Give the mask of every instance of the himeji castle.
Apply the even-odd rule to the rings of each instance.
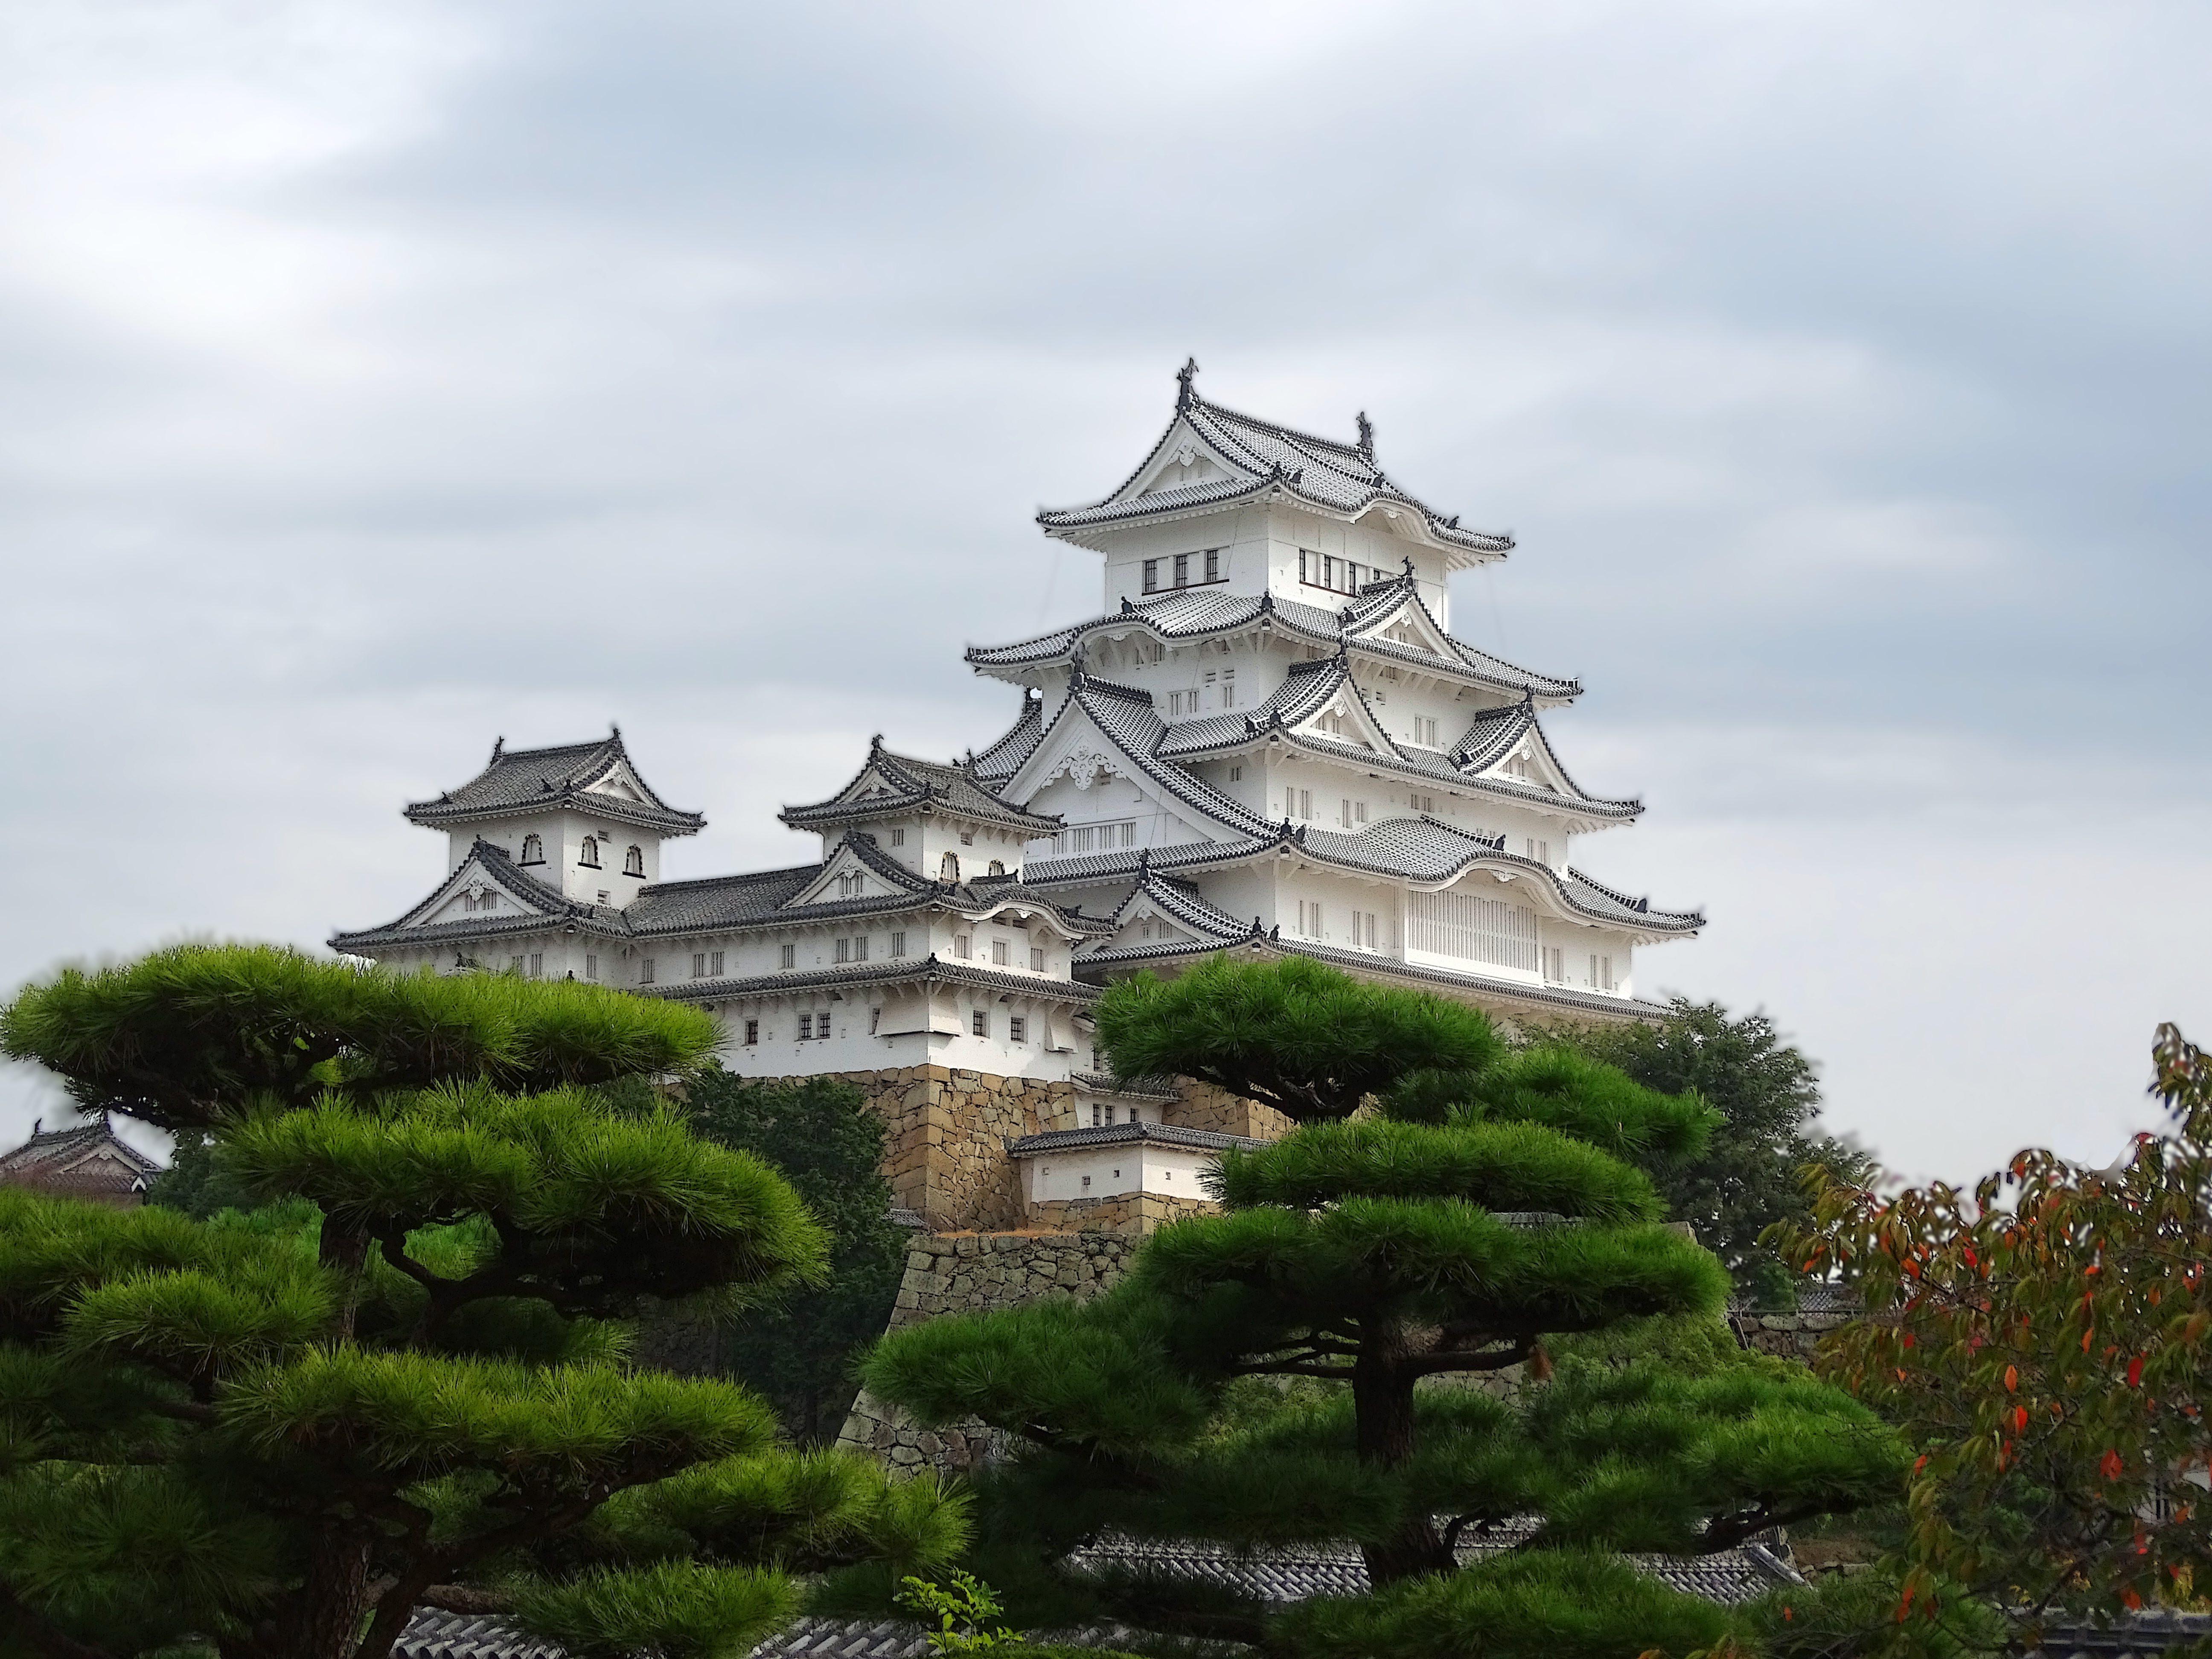
[[[1199,395],[1187,364],[1168,427],[1127,480],[1096,504],[1038,514],[1044,533],[1098,554],[1103,571],[1100,614],[1027,641],[968,651],[971,669],[1013,687],[1020,707],[1003,734],[951,764],[872,746],[834,796],[781,811],[784,824],[819,838],[818,856],[787,868],[700,879],[662,880],[662,846],[704,825],[649,786],[621,736],[538,750],[495,746],[479,775],[405,812],[448,836],[448,873],[425,900],[391,924],[332,938],[334,949],[398,967],[568,976],[703,1005],[724,1021],[730,1069],[762,1079],[836,1074],[858,1083],[890,1124],[890,1175],[899,1202],[933,1227],[1145,1227],[1203,1199],[1199,1176],[1222,1145],[1280,1131],[1267,1110],[1183,1082],[1106,1076],[1087,1014],[1104,983],[1141,967],[1167,973],[1212,952],[1316,957],[1361,975],[1462,997],[1503,1018],[1642,1018],[1656,1011],[1634,997],[1638,948],[1695,933],[1704,919],[1615,890],[1578,868],[1579,838],[1634,821],[1641,804],[1585,792],[1549,744],[1541,717],[1581,695],[1579,682],[1516,667],[1452,635],[1449,577],[1505,556],[1514,544],[1428,507],[1382,471],[1366,417],[1346,444],[1222,409]]]

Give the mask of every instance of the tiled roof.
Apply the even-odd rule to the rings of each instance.
[[[1204,937],[1224,942],[1246,937],[1258,927],[1256,919],[1246,924],[1205,900],[1194,885],[1164,876],[1150,868],[1149,860],[1140,858],[1140,879],[1114,912],[1114,921],[1123,926],[1140,900],[1149,901],[1156,908]]]
[[[441,825],[507,816],[527,811],[573,809],[672,835],[693,835],[705,825],[702,815],[670,807],[650,789],[627,756],[618,730],[606,738],[592,743],[507,751],[501,740],[483,771],[469,781],[433,800],[410,804],[404,815],[419,824]],[[625,769],[644,796],[637,799],[594,791],[592,787],[619,769]]]
[[[2201,1645],[2212,1637],[2212,1613],[2180,1612],[2161,1607],[2144,1607],[2103,1627],[2091,1621],[2047,1620],[2043,1627],[2041,1645],[2035,1650],[2039,1659],[2112,1659],[2116,1655],[2135,1659],[2183,1651],[2203,1651]]]
[[[1102,993],[1089,984],[1047,975],[1033,975],[943,960],[934,956],[743,977],[690,980],[637,988],[640,994],[680,1001],[714,1001],[738,997],[884,984],[912,980],[938,980],[1080,1004],[1096,1001]]]
[[[1381,502],[1417,513],[1435,539],[1466,556],[1455,562],[1471,564],[1502,556],[1514,545],[1510,537],[1467,529],[1419,501],[1392,482],[1376,465],[1364,415],[1361,441],[1350,445],[1300,432],[1211,404],[1200,396],[1184,376],[1176,416],[1139,467],[1110,496],[1087,507],[1040,511],[1036,521],[1049,532],[1067,532],[1228,502],[1273,489],[1327,511],[1351,518]],[[1128,493],[1184,422],[1230,470],[1228,476],[1132,496]]]
[[[632,925],[621,908],[574,902],[516,863],[505,848],[478,837],[462,862],[425,899],[394,921],[379,927],[333,935],[327,943],[340,953],[356,953],[361,947],[394,944],[430,944],[526,934],[570,925],[603,937],[621,938],[629,935]],[[458,879],[472,863],[526,909],[519,914],[503,914],[444,923],[417,925],[413,919],[431,912],[451,894]]]
[[[1123,610],[1000,647],[969,647],[965,659],[979,671],[1060,662],[1078,657],[1083,642],[1095,632],[1126,633],[1136,623],[1168,643],[1192,642],[1251,629],[1264,621],[1291,639],[1350,650],[1511,694],[1530,692],[1547,702],[1571,700],[1583,690],[1577,680],[1541,675],[1511,665],[1455,639],[1448,640],[1455,654],[1448,659],[1413,645],[1355,632],[1376,618],[1353,606],[1339,611],[1263,594],[1233,594],[1216,589],[1188,589],[1125,603]],[[1399,594],[1392,591],[1390,611],[1399,609]],[[1395,591],[1403,583],[1381,585]]]
[[[1036,696],[1025,696],[1022,714],[1005,734],[971,757],[976,775],[987,783],[998,784],[1011,777],[1034,750],[1043,732],[1042,700]]]
[[[1201,1583],[1279,1607],[1321,1595],[1340,1596],[1364,1594],[1370,1585],[1360,1550],[1350,1542],[1254,1547],[1242,1550],[1213,1540],[1139,1539],[1110,1532],[1069,1555],[1066,1565],[1079,1573],[1112,1572]],[[1806,1582],[1773,1547],[1753,1542],[1703,1556],[1629,1555],[1637,1570],[1680,1591],[1730,1606],[1753,1601],[1779,1585]],[[1534,1522],[1509,1522],[1473,1542],[1463,1538],[1457,1553],[1462,1563],[1473,1563],[1513,1547],[1534,1534]]]
[[[632,931],[642,933],[663,933],[753,926],[772,918],[815,879],[823,866],[814,864],[772,871],[685,881],[653,884],[641,890],[627,912]]]
[[[40,1188],[65,1195],[100,1196],[143,1191],[148,1179],[161,1171],[162,1165],[116,1136],[106,1112],[89,1121],[56,1131],[43,1131],[36,1123],[30,1139],[0,1157],[0,1183]]]
[[[1147,1122],[1134,1122],[1038,1133],[1014,1139],[1006,1146],[1007,1156],[1018,1158],[1091,1147],[1136,1143],[1150,1143],[1200,1151],[1219,1151],[1231,1146],[1261,1147],[1268,1143],[1257,1139],[1181,1126]]]
[[[920,1625],[902,1621],[865,1621],[805,1617],[753,1649],[747,1659],[919,1659],[933,1651],[928,1632]],[[1138,1630],[1118,1624],[1103,1624],[1068,1630],[1027,1632],[1029,1644],[1115,1650],[1145,1639]]]
[[[1107,1094],[1163,1102],[1179,1102],[1182,1091],[1171,1078],[1146,1078],[1121,1079],[1108,1074],[1078,1071],[1071,1073],[1071,1080],[1082,1092]]]
[[[928,763],[884,750],[878,733],[860,772],[835,797],[811,805],[785,808],[780,820],[793,829],[828,828],[836,824],[864,821],[927,806],[1045,835],[1060,828],[1060,819],[1032,814],[994,794],[969,765]],[[858,793],[860,785],[872,774],[880,781],[874,790]]]
[[[429,1608],[417,1608],[392,1650],[392,1659],[565,1659],[565,1650],[552,1643],[525,1634],[495,1616],[456,1614]]]

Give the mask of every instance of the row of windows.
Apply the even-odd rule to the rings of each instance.
[[[1299,551],[1299,578],[1302,583],[1346,594],[1354,594],[1364,583],[1387,580],[1389,572],[1346,559],[1302,548]]]
[[[799,1014],[797,1036],[799,1041],[823,1041],[832,1036],[833,1016],[828,1012]],[[988,1010],[978,1008],[970,1012],[971,1035],[987,1038],[992,1035],[993,1017]],[[1028,1043],[1028,1017],[1017,1015],[1007,1018],[1007,1040],[1013,1044]],[[761,1021],[756,1018],[744,1021],[744,1044],[757,1047],[762,1041]],[[870,1032],[872,1036],[880,1019],[880,1009],[871,1009]]]
[[[1143,592],[1149,593],[1226,580],[1224,550],[1218,548],[1203,551],[1144,560],[1142,568]]]
[[[1168,692],[1167,718],[1173,720],[1198,715],[1210,706],[1229,710],[1237,706],[1235,669],[1206,672],[1201,687]]]
[[[524,865],[541,865],[545,862],[542,837],[535,832],[524,836],[520,862]],[[580,843],[578,859],[580,867],[601,869],[600,843],[596,836],[585,836]],[[623,874],[641,878],[645,874],[643,850],[640,845],[630,845],[625,852]]]
[[[1136,844],[1136,825],[1133,820],[1119,823],[1076,827],[1052,837],[1054,853],[1079,854],[1133,847]]]
[[[1587,957],[1588,969],[1586,983],[1590,988],[1611,992],[1617,988],[1613,969],[1613,958],[1608,955],[1592,953]],[[1547,947],[1544,952],[1544,971],[1546,979],[1553,983],[1564,985],[1569,983],[1566,953],[1563,948]]]
[[[1093,1103],[1091,1109],[1091,1127],[1100,1127],[1108,1126],[1116,1122],[1115,1107]],[[1132,1104],[1127,1109],[1126,1121],[1134,1124],[1144,1121],[1139,1107]]]

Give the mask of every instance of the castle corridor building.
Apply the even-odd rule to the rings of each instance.
[[[620,737],[534,750],[495,747],[478,776],[405,812],[448,836],[448,874],[422,902],[388,925],[334,937],[334,949],[399,967],[573,977],[704,1005],[723,1019],[728,1067],[762,1079],[836,1074],[860,1084],[891,1126],[890,1173],[899,1202],[935,1227],[1144,1226],[1202,1200],[1199,1176],[1221,1145],[1280,1130],[1270,1112],[1182,1084],[1109,1077],[1087,1012],[1109,979],[1146,966],[1165,973],[1206,954],[1308,955],[1362,975],[1455,995],[1506,1019],[1648,1018],[1634,991],[1637,949],[1695,933],[1704,919],[1614,890],[1577,866],[1577,841],[1638,817],[1640,803],[1587,793],[1553,752],[1540,717],[1582,694],[1578,682],[1517,668],[1451,635],[1448,578],[1505,556],[1513,544],[1424,506],[1381,471],[1366,418],[1346,445],[1224,410],[1198,395],[1188,365],[1169,426],[1127,481],[1095,505],[1039,514],[1044,532],[1101,556],[1101,612],[1034,639],[967,652],[971,669],[1014,687],[1022,702],[1007,730],[957,763],[928,763],[875,744],[830,799],[784,810],[782,823],[820,839],[817,859],[785,869],[678,882],[660,879],[662,842],[703,826],[648,787]]]

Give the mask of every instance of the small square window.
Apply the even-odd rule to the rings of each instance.
[[[1024,1017],[1010,1017],[1009,1026],[1009,1035],[1011,1042],[1018,1044],[1026,1042],[1026,1020]]]
[[[890,830],[890,845],[894,847],[902,847],[905,843],[907,831],[904,827],[895,827]]]
[[[756,1018],[745,1020],[744,1030],[744,1042],[746,1046],[756,1046],[759,1041],[759,1021]]]
[[[796,966],[796,945],[792,943],[786,943],[781,946],[780,959],[780,967],[784,969],[791,969]]]
[[[1042,948],[1032,947],[1030,953],[1030,964],[1031,971],[1042,973],[1046,970],[1046,952]]]
[[[801,1041],[811,1040],[813,1033],[813,1018],[811,1014],[804,1014],[799,1017],[799,1036]]]
[[[977,1009],[971,1012],[971,1033],[976,1037],[986,1037],[989,1036],[989,1015],[985,1010]]]
[[[903,958],[907,953],[907,934],[902,931],[895,931],[890,936],[889,954],[891,958]]]

